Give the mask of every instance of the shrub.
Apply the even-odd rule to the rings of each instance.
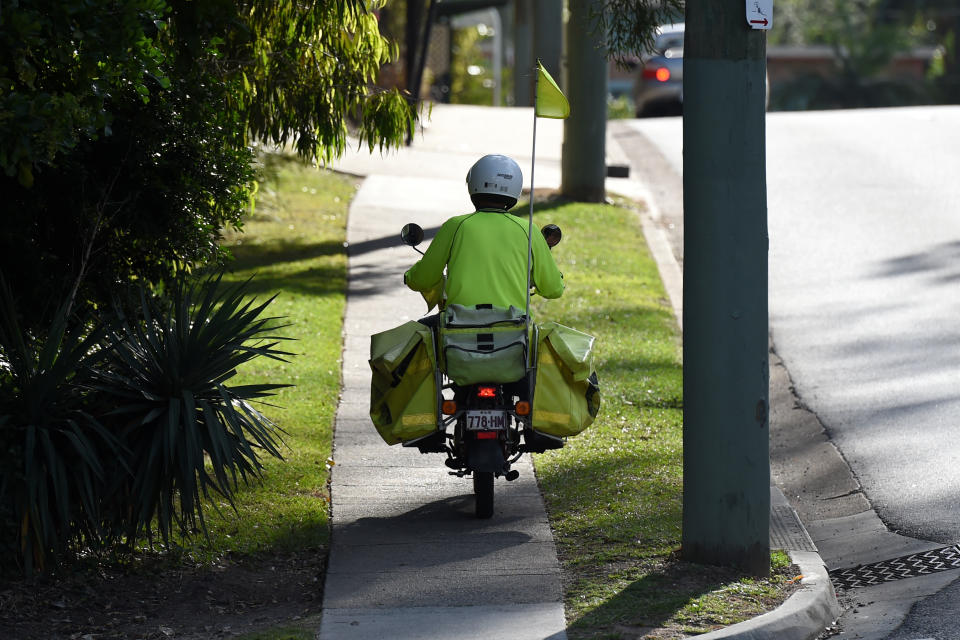
[[[277,348],[283,338],[271,335],[280,325],[277,318],[261,317],[272,299],[259,303],[244,298],[245,283],[227,287],[216,277],[193,285],[179,280],[166,299],[152,299],[142,292],[140,313],[72,323],[81,329],[67,331],[67,305],[62,306],[49,330],[37,337],[21,330],[10,291],[0,279],[0,472],[0,539],[16,542],[2,549],[1,565],[17,562],[27,574],[55,566],[72,552],[157,535],[167,541],[174,527],[186,534],[204,530],[204,500],[214,493],[232,502],[238,484],[260,476],[262,453],[280,457],[278,428],[251,404],[286,384],[226,385],[239,366],[259,356],[281,359],[289,354]]]
[[[99,540],[99,505],[106,486],[103,461],[118,455],[119,443],[90,410],[91,399],[86,392],[92,366],[100,357],[97,344],[102,332],[94,331],[84,334],[66,331],[66,307],[62,306],[42,339],[22,332],[9,289],[0,277],[0,438],[2,462],[0,469],[0,533],[9,546],[2,548],[3,553],[18,556],[26,573],[44,569],[49,558],[61,556],[71,543]]]
[[[236,374],[239,366],[258,356],[282,360],[287,353],[275,348],[282,337],[269,335],[279,327],[276,318],[260,318],[272,299],[257,305],[243,298],[244,284],[225,287],[218,277],[193,286],[179,282],[169,300],[159,303],[142,296],[142,321],[122,320],[110,335],[105,366],[95,374],[95,387],[101,401],[115,407],[103,417],[112,423],[128,452],[129,477],[124,478],[113,509],[115,517],[114,529],[128,539],[158,533],[166,542],[175,526],[185,533],[204,528],[203,501],[212,491],[231,502],[238,483],[260,475],[259,451],[281,458],[276,426],[249,403],[288,385],[266,384],[228,387],[225,383]]]

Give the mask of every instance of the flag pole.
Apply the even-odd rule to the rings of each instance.
[[[533,222],[534,187],[536,148],[537,112],[538,91],[534,91],[533,134],[531,161],[530,188],[530,195],[528,225],[527,281],[526,294],[526,309],[525,313],[526,323],[526,334],[529,339],[530,331],[530,314],[532,275],[532,244]],[[528,348],[528,370],[530,367],[530,358],[532,354],[532,350]],[[538,68],[533,71],[538,74]]]

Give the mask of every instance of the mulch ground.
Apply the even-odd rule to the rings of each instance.
[[[0,582],[0,638],[22,640],[143,640],[172,639],[183,640],[225,638],[279,626],[302,624],[309,618],[320,617],[325,551],[222,561],[211,567],[185,568],[140,565],[133,569],[122,570],[100,567],[60,577]]]

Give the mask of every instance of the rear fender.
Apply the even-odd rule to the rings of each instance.
[[[503,472],[506,464],[502,445],[499,439],[480,440],[470,437],[465,444],[466,462],[467,468],[472,471],[489,472],[499,473]]]

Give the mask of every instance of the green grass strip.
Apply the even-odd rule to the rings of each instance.
[[[648,251],[635,210],[621,206],[556,201],[538,206],[534,224],[558,223],[565,236],[553,253],[565,277],[566,291],[559,300],[538,300],[534,312],[538,321],[554,320],[596,336],[595,360],[604,400],[597,422],[561,449],[535,456],[535,463],[564,571],[566,605],[570,638],[680,637],[683,633],[699,633],[755,616],[779,602],[788,589],[787,578],[779,574],[769,581],[754,581],[733,571],[681,562],[677,553],[681,540],[682,494],[682,427],[683,417],[681,337],[655,264]],[[790,564],[779,557],[778,566]]]
[[[237,493],[237,514],[224,502],[219,503],[220,514],[209,512],[210,544],[199,538],[183,543],[202,560],[206,554],[296,551],[324,547],[328,541],[328,482],[334,418],[340,390],[342,331],[346,285],[346,253],[344,246],[348,205],[359,185],[357,180],[310,167],[278,156],[268,156],[254,214],[245,221],[244,232],[227,235],[226,244],[235,257],[224,280],[234,282],[254,277],[250,291],[261,301],[279,293],[265,315],[284,316],[291,325],[282,332],[295,340],[283,347],[298,354],[285,363],[262,358],[252,361],[227,384],[282,383],[293,384],[259,408],[284,430],[283,462],[266,456],[262,484],[255,483]]]

